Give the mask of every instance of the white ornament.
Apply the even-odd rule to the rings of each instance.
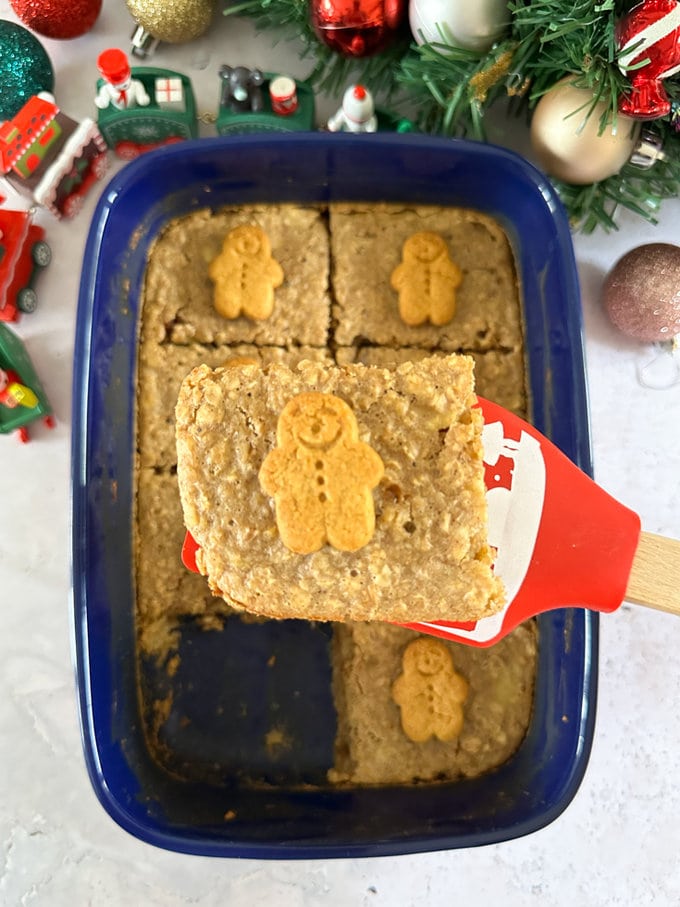
[[[409,18],[410,28],[415,41],[419,44],[428,43],[446,43],[479,52],[488,51],[507,29],[510,23],[510,14],[506,0],[409,0]]]

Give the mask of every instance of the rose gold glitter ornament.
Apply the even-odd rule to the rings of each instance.
[[[680,247],[669,243],[649,243],[631,250],[620,259],[606,276],[603,288],[603,305],[613,323],[624,333],[636,339],[647,342],[667,341],[680,334]]]

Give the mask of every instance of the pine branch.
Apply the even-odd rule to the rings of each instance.
[[[616,229],[615,216],[619,208],[627,209],[652,223],[656,223],[656,215],[663,200],[676,197],[680,194],[680,158],[677,153],[655,163],[648,171],[629,163],[625,165],[618,174],[600,182],[586,186],[573,186],[554,180],[556,189],[569,214],[573,227],[583,233],[589,233],[599,226],[609,230]],[[668,136],[666,148],[671,140]]]
[[[442,32],[441,41],[416,45],[405,32],[388,49],[373,57],[354,61],[333,53],[315,34],[308,14],[309,0],[246,0],[225,10],[225,14],[251,16],[258,29],[301,41],[301,57],[313,60],[309,79],[317,90],[337,94],[353,81],[363,81],[376,96],[394,100],[408,117],[413,109],[418,127],[427,133],[486,139],[485,114],[500,98],[509,98],[508,112],[530,114],[542,96],[564,77],[571,76],[575,87],[588,89],[593,96],[579,116],[590,116],[602,104],[600,131],[616,122],[619,101],[630,89],[630,81],[617,65],[616,23],[634,7],[636,0],[510,0],[511,25],[508,34],[487,53],[477,53],[448,45]],[[553,181],[575,228],[587,233],[599,227],[608,230],[616,229],[616,212],[623,207],[654,223],[661,201],[680,194],[680,75],[664,80],[664,87],[676,106],[672,118],[650,124],[662,136],[666,158],[646,170],[627,163],[618,174],[589,186],[575,186]]]
[[[391,97],[395,90],[395,70],[408,50],[410,35],[404,30],[380,55],[359,59],[345,58],[335,53],[318,39],[310,20],[308,0],[245,0],[224,9],[224,16],[245,16],[252,19],[258,31],[270,30],[289,40],[299,40],[302,45],[300,53],[301,59],[312,59],[312,68],[307,78],[318,91],[334,94],[342,91],[349,83],[360,82],[370,86],[373,93]]]
[[[478,139],[486,138],[481,108],[500,92],[496,84],[476,93],[473,87],[475,77],[480,76],[489,65],[487,58],[463,49],[455,49],[443,44],[424,44],[402,59],[396,78],[418,112],[417,121],[421,129],[430,133],[457,136],[469,135]]]

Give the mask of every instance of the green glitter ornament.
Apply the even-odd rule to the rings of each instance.
[[[52,92],[54,85],[54,73],[50,59],[37,38],[26,29],[6,20],[0,20],[0,121],[13,118],[30,98],[42,91]]]

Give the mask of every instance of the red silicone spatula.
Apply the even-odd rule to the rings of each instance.
[[[561,607],[583,607],[603,612],[614,612],[624,600],[680,615],[680,542],[640,531],[640,517],[610,496],[575,465],[556,446],[525,421],[492,402],[478,398],[484,417],[483,441],[489,522],[489,543],[497,549],[494,569],[504,582],[508,599],[505,608],[494,616],[466,624],[444,622],[407,624],[414,630],[479,646],[492,645],[529,617]]]
[[[426,633],[476,646],[490,646],[530,617],[561,607],[583,607],[603,612],[613,612],[624,600],[680,615],[680,542],[640,531],[640,518],[604,491],[529,423],[490,401],[478,397],[484,417],[483,444],[489,518],[489,542],[496,551],[494,569],[504,582],[508,601],[504,609],[493,616],[471,623],[409,623],[404,626]],[[181,555],[186,566],[196,572],[196,543],[188,532]]]

